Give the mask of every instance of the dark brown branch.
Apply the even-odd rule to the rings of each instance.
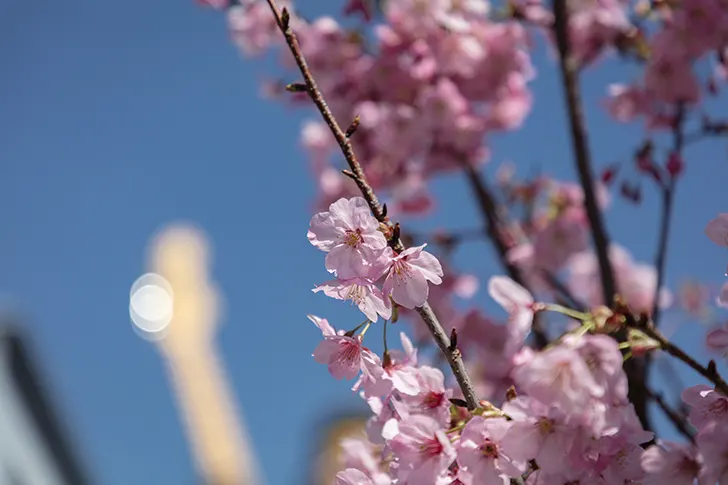
[[[388,224],[388,219],[372,188],[368,183],[364,173],[345,132],[341,128],[328,106],[316,82],[304,57],[295,34],[290,27],[290,18],[289,13],[285,8],[279,10],[274,0],[267,0],[278,26],[285,38],[288,46],[303,77],[310,97],[334,136],[348,164],[351,173],[350,177],[354,180],[373,214],[380,223]],[[429,329],[438,346],[447,359],[458,383],[469,409],[473,410],[479,407],[479,401],[471,381],[468,375],[459,350],[450,350],[450,340],[427,301],[423,306],[416,309]],[[393,244],[394,249],[399,252],[404,251],[404,246],[399,238]]]
[[[647,389],[646,391],[649,397],[655,401],[655,402],[672,423],[678,432],[679,432],[693,444],[695,443],[694,432],[688,424],[686,418],[668,404],[660,394]]]
[[[581,186],[584,192],[585,206],[594,241],[595,249],[600,269],[604,304],[611,305],[616,291],[615,281],[608,254],[609,246],[609,240],[597,202],[594,187],[594,177],[591,165],[586,128],[582,108],[581,98],[578,83],[578,67],[577,60],[571,55],[568,33],[568,18],[569,14],[566,0],[553,0],[554,16],[554,29],[560,60],[560,70],[568,114],[573,152]]]
[[[472,189],[475,195],[486,226],[487,233],[495,248],[500,261],[511,279],[528,289],[526,282],[518,266],[509,261],[507,255],[509,248],[504,240],[502,231],[506,226],[499,212],[498,206],[486,182],[478,171],[470,164],[465,164],[464,169]],[[543,348],[549,343],[549,339],[542,327],[540,315],[536,314],[533,319],[532,330],[537,348]]]
[[[655,263],[657,278],[656,286],[654,291],[653,304],[651,316],[655,326],[659,325],[660,309],[659,301],[660,291],[665,279],[667,253],[669,236],[676,186],[676,177],[669,174],[668,175],[666,184],[662,186],[662,198],[661,215],[658,244]],[[673,130],[673,150],[674,154],[680,155],[684,145],[684,139],[683,124],[685,116],[685,109],[683,105],[678,105]]]
[[[625,324],[642,332],[650,338],[658,342],[661,349],[673,357],[683,362],[712,383],[714,384],[716,390],[724,395],[728,396],[728,384],[720,375],[717,371],[714,361],[710,361],[708,366],[703,366],[680,348],[671,342],[649,322],[645,324],[641,324],[628,317]]]
[[[604,305],[611,306],[616,294],[616,283],[609,257],[609,240],[601,213],[596,200],[594,177],[591,163],[586,129],[578,81],[578,62],[571,52],[569,38],[569,15],[567,0],[553,0],[554,23],[553,27],[559,54],[559,64],[568,115],[573,152],[581,186],[584,192],[584,200],[587,217],[589,221],[600,272]],[[646,386],[648,366],[645,358],[634,358],[625,362],[624,368],[629,384],[629,397],[644,428],[650,429],[648,398],[644,391]],[[624,341],[627,335],[618,331],[617,340]]]

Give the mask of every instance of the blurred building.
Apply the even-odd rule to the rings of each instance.
[[[341,462],[341,452],[340,443],[342,439],[353,437],[361,437],[366,435],[366,424],[368,417],[362,413],[351,413],[332,417],[321,425],[317,430],[318,445],[315,451],[316,455],[311,463],[310,485],[334,485],[336,473],[342,469]]]
[[[0,485],[86,485],[90,483],[70,445],[68,437],[60,423],[52,402],[47,393],[48,386],[29,348],[27,337],[15,327],[0,319]]]

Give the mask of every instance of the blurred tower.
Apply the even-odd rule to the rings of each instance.
[[[315,458],[312,462],[310,485],[334,485],[336,473],[342,469],[340,444],[343,439],[351,437],[360,437],[365,436],[365,429],[367,417],[362,414],[348,414],[334,417],[322,426],[322,430],[319,436],[319,443]]]
[[[204,482],[209,485],[258,485],[262,484],[241,414],[234,404],[231,390],[214,339],[220,313],[219,304],[220,295],[211,278],[208,265],[210,257],[208,243],[202,232],[190,226],[178,225],[165,228],[150,245],[148,270],[165,278],[173,290],[173,314],[167,327],[154,340],[167,366],[195,460]]]

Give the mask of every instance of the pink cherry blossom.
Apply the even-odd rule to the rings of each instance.
[[[724,283],[722,287],[721,288],[717,301],[718,305],[724,308],[728,308],[728,283]]]
[[[520,387],[531,396],[543,402],[550,402],[560,407],[564,412],[578,414],[592,404],[592,399],[604,397],[605,389],[596,382],[587,364],[576,350],[562,346],[558,346],[535,354],[530,361],[516,368],[513,373],[513,378]]]
[[[428,281],[436,285],[442,282],[443,271],[439,261],[432,255],[424,250],[425,244],[420,246],[408,248],[398,255],[394,257],[383,287],[384,293],[391,296],[395,302],[407,308],[411,309],[422,306],[427,300],[429,292]]]
[[[713,485],[717,482],[721,485],[728,483],[728,422],[725,420],[711,422],[704,427],[696,437],[696,443],[703,458],[704,465],[700,472],[698,483],[701,485]]]
[[[379,464],[379,456],[374,446],[364,438],[356,438],[348,437],[341,440],[340,444],[341,454],[341,461],[344,467],[356,469],[363,472],[371,481],[372,485],[391,485],[391,479],[388,474],[381,470]]]
[[[445,378],[442,372],[438,369],[427,366],[422,366],[417,369],[416,377],[419,389],[416,395],[403,396],[403,400],[408,406],[409,412],[427,415],[435,419],[443,426],[448,426],[450,418],[450,404],[449,399],[452,395],[452,391],[445,388]]]
[[[711,241],[719,245],[728,247],[728,213],[722,213],[708,223],[705,229],[705,233]]]
[[[432,418],[424,415],[412,415],[402,421],[398,427],[398,433],[389,443],[396,459],[398,483],[410,485],[416,485],[434,482],[437,477],[444,474],[455,458],[456,452],[440,424]]]
[[[345,335],[336,333],[333,328],[326,319],[322,319],[313,315],[309,315],[309,319],[321,330],[325,340],[319,343],[314,351],[313,356],[316,362],[327,365],[330,372],[335,379],[352,379],[358,375],[362,365],[362,353],[370,354],[368,350],[362,347],[361,340],[359,337],[349,337]]]
[[[534,301],[532,295],[523,287],[509,278],[504,276],[494,276],[489,280],[488,287],[488,291],[491,297],[505,309],[509,313],[508,327],[512,337],[508,340],[509,346],[505,353],[511,353],[521,346],[530,332],[533,318],[533,313]]]
[[[379,223],[372,215],[366,202],[361,196],[348,199],[340,199],[329,207],[329,211],[316,214],[311,220],[308,239],[314,246],[328,253],[326,257],[326,266],[328,270],[343,279],[362,277],[378,278],[382,273],[377,274],[382,267],[380,261],[383,252],[387,246],[386,238],[379,230]]]
[[[465,427],[462,433],[458,449],[458,462],[484,485],[501,485],[505,482],[503,477],[518,477],[526,470],[526,462],[514,460],[499,444],[508,432],[510,423],[503,418],[497,418],[485,419],[476,415]]]
[[[349,300],[358,307],[371,322],[377,322],[377,315],[381,315],[385,319],[390,319],[392,311],[390,299],[384,296],[381,290],[377,287],[369,280],[365,278],[351,278],[353,279],[332,281],[318,286],[313,290],[314,292],[323,291],[327,296],[341,300]]]
[[[548,471],[557,471],[566,464],[567,454],[575,438],[574,429],[566,424],[567,416],[556,408],[542,403],[532,398],[521,396],[503,405],[503,411],[514,421],[500,444],[515,461],[525,462],[535,459],[541,468]]]
[[[335,478],[335,485],[374,485],[370,477],[360,470],[353,468],[348,468],[348,469],[338,472]]]
[[[711,351],[725,355],[728,354],[728,322],[722,323],[722,325],[715,327],[708,332],[705,337],[706,346]]]
[[[627,380],[622,368],[623,359],[616,340],[605,335],[586,335],[582,337],[568,336],[562,340],[563,344],[575,348],[588,367],[595,382],[606,391],[605,396],[615,402],[622,402],[627,400]]]
[[[646,474],[643,481],[644,485],[692,485],[699,474],[702,464],[702,458],[688,445],[669,442],[661,442],[646,449],[643,453],[641,463]]]
[[[686,389],[682,393],[682,399],[691,408],[689,416],[690,421],[696,428],[701,429],[713,422],[728,421],[728,398],[708,386],[700,384]]]

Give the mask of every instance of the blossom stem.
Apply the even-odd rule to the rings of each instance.
[[[545,311],[549,311],[559,313],[573,318],[582,321],[587,321],[592,319],[592,315],[588,313],[570,309],[564,306],[556,304],[545,304],[543,308]]]
[[[388,321],[386,320],[385,319],[383,326],[383,343],[384,353],[388,353],[387,334],[387,325]]]
[[[371,321],[367,321],[363,329],[359,335],[359,337],[363,339],[364,336],[370,327],[372,322]]]
[[[370,322],[368,319],[367,320],[356,326],[356,327],[349,331],[345,334],[346,336],[351,337],[361,328],[366,324]]]
[[[380,223],[389,224],[388,218],[374,192],[368,182],[345,131],[339,125],[324,98],[303,55],[297,38],[290,26],[290,14],[286,8],[279,9],[275,0],[266,0],[285,39],[291,53],[304,79],[308,94],[315,105],[334,136],[348,164],[350,177],[354,180],[367,203],[374,216]],[[446,357],[470,410],[478,409],[479,401],[471,380],[467,372],[459,349],[450,349],[450,339],[427,301],[421,306],[415,309],[422,318],[440,349]],[[400,252],[405,249],[400,238],[390,244],[396,252]]]

